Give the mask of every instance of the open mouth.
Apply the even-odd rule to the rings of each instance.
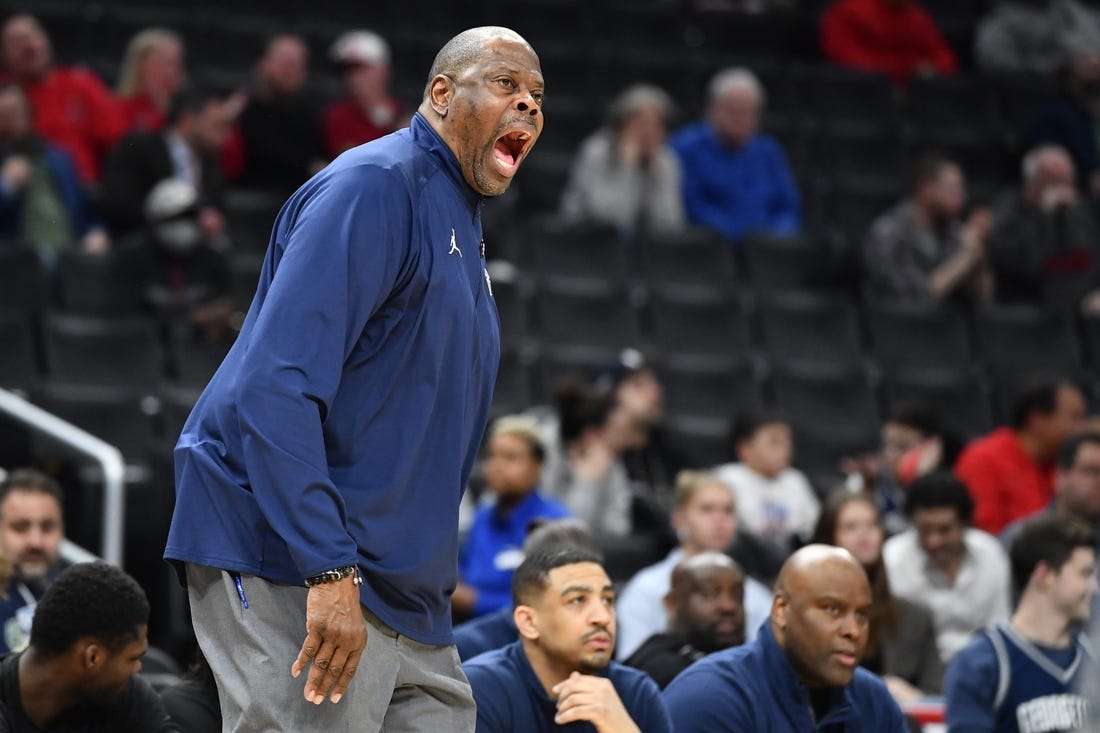
[[[498,168],[504,175],[511,176],[516,171],[523,156],[532,139],[531,133],[521,130],[516,130],[507,133],[496,140],[493,149],[493,158]]]

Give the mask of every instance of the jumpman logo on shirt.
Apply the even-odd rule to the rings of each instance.
[[[461,259],[462,255],[461,249],[456,245],[456,238],[455,231],[452,227],[452,233],[450,243],[451,250],[447,254],[453,254],[457,251]]]

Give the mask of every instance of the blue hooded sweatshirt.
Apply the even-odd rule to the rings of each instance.
[[[198,401],[174,450],[177,499],[164,557],[297,585],[325,570],[357,563],[364,577],[361,602],[397,632],[425,644],[451,644],[450,595],[456,580],[458,505],[485,429],[499,357],[499,322],[483,257],[479,194],[466,183],[454,154],[419,114],[409,128],[348,151],[305,184],[285,204],[276,219],[255,297],[236,343]]]

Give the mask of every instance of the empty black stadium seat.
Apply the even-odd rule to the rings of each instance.
[[[33,312],[41,311],[50,304],[52,291],[49,274],[36,252],[28,246],[21,245],[17,243],[0,244],[0,307]]]
[[[861,444],[868,447],[876,445],[880,420],[877,400],[872,382],[863,370],[854,368],[835,368],[819,365],[783,363],[773,366],[771,381],[775,403],[794,427],[821,438],[829,437],[839,448]]]
[[[690,229],[683,232],[662,234],[653,233],[642,236],[637,247],[643,259],[646,278],[650,288],[685,289],[695,292],[704,289],[718,293],[734,293],[737,285],[737,274],[732,246],[718,234],[706,229]]]
[[[800,290],[826,287],[831,284],[828,279],[831,266],[830,254],[823,244],[805,237],[789,237],[765,235],[749,235],[740,249],[746,265],[747,283],[759,293],[777,289],[786,290]]]
[[[38,364],[37,347],[32,324],[29,316],[22,310],[0,309],[0,343],[3,347],[0,351],[0,388],[25,390],[34,384],[40,372]]]
[[[772,360],[811,362],[853,366],[860,363],[863,351],[858,312],[854,304],[842,296],[810,292],[776,292],[762,294],[757,304],[757,312],[764,349]]]
[[[78,249],[63,252],[59,259],[59,299],[63,308],[69,312],[88,315],[135,314],[141,307],[141,292],[127,268],[123,257],[114,252],[91,254]]]
[[[880,366],[889,374],[931,370],[966,371],[973,366],[973,351],[966,319],[962,311],[950,306],[904,301],[876,301],[869,302],[865,310],[869,326],[873,353]]]
[[[230,237],[239,251],[258,253],[263,253],[267,247],[276,217],[285,200],[285,196],[265,192],[242,189],[227,191],[224,197],[224,210]]]
[[[659,288],[652,292],[649,304],[654,332],[654,344],[663,352],[682,355],[723,357],[746,356],[751,348],[750,328],[746,310],[742,300],[730,295],[705,291],[693,292],[683,289],[674,290]]]
[[[814,117],[822,128],[841,133],[871,133],[897,125],[897,107],[893,82],[887,75],[832,66],[806,66],[794,70],[793,77],[796,93],[802,102],[802,114]]]
[[[190,325],[181,323],[170,328],[168,341],[170,369],[174,381],[178,384],[190,387],[204,387],[219,367],[232,346],[234,334],[230,333],[221,339],[212,341],[204,334]]]
[[[530,337],[530,294],[527,287],[520,283],[499,278],[493,278],[493,295],[501,325],[501,341],[503,349],[517,349],[523,346]]]
[[[906,119],[913,127],[919,139],[955,140],[965,142],[984,140],[998,133],[995,89],[985,79],[963,75],[941,76],[924,76],[916,75],[910,81],[908,87],[908,103],[906,109]]]
[[[602,285],[578,287],[574,284],[547,281],[540,286],[536,296],[539,330],[542,340],[551,344],[585,347],[615,351],[638,343],[638,326],[635,310],[625,289]]]
[[[625,247],[613,226],[588,223],[567,223],[555,218],[547,218],[534,223],[522,232],[522,243],[516,246],[524,247],[532,265],[528,271],[538,280],[550,279],[580,283],[624,283],[627,277],[628,269]]]
[[[124,386],[130,389],[152,389],[164,380],[165,361],[156,323],[141,317],[129,318],[81,316],[52,313],[46,316],[44,323],[44,340],[48,371],[53,381],[79,385]]]
[[[96,436],[119,449],[128,465],[147,465],[156,440],[155,423],[148,399],[127,386],[87,385],[44,383],[32,390],[32,401],[44,409]],[[68,450],[49,438],[36,436],[34,441],[37,458],[66,455]]]
[[[493,394],[492,411],[493,416],[510,414],[522,411],[532,404],[532,394],[530,384],[530,370],[521,353],[513,348],[502,351]]]
[[[1009,395],[1016,386],[1036,375],[1051,375],[1074,379],[1083,376],[1083,359],[1073,321],[1064,315],[1052,313],[1039,308],[1022,305],[998,305],[978,309],[975,319],[976,333],[983,360],[998,379],[1004,392]]]
[[[750,361],[746,359],[729,359],[723,362],[700,362],[696,360],[670,356],[662,359],[658,366],[658,373],[663,386],[666,411],[669,415],[708,419],[727,426],[734,415],[746,409],[757,407],[762,403],[762,390],[760,382]]]

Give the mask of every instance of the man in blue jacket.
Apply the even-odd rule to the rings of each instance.
[[[830,546],[808,545],[791,556],[780,571],[770,620],[752,643],[707,656],[676,677],[663,694],[678,733],[733,733],[743,731],[782,731],[790,733],[905,733],[903,716],[881,680],[858,666],[867,644],[871,598],[868,582],[861,565],[845,550]]]
[[[541,550],[526,557],[513,576],[514,615],[520,641],[470,659],[465,665],[477,704],[477,733],[549,733],[563,729],[583,733],[672,733],[673,728],[656,684],[645,673],[611,661],[615,637],[614,591],[598,554],[578,547],[557,546]]]
[[[543,81],[538,58],[525,40],[509,29],[489,27],[468,30],[448,42],[435,59],[420,109],[407,129],[347,152],[295,192],[277,216],[255,298],[236,343],[196,404],[175,449],[177,500],[165,554],[186,574],[197,639],[217,679],[226,730],[304,731],[473,730],[473,699],[452,647],[449,596],[455,585],[458,505],[484,430],[499,356],[499,325],[481,243],[481,199],[503,193],[542,129]]]

